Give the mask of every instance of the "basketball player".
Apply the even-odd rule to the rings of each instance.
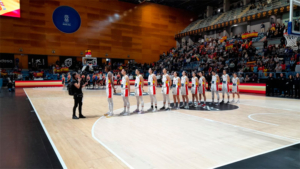
[[[201,106],[204,107],[206,106],[206,97],[205,93],[206,87],[206,80],[203,74],[205,73],[199,72],[199,77],[200,75],[199,82],[199,91],[198,89],[199,93],[199,101],[198,105],[201,105],[201,95],[203,95],[204,100],[204,104]]]
[[[187,76],[186,75],[186,71],[184,71],[182,72],[181,83],[181,93],[183,101],[183,105],[179,107],[187,109],[189,109],[189,104],[188,106],[189,101],[188,96],[188,88],[189,80]]]
[[[111,69],[109,65],[105,66],[105,72],[107,72],[106,79],[107,83],[106,84],[106,92],[108,100],[109,110],[109,112],[105,115],[109,116],[113,116],[114,115],[113,112],[113,100],[112,98],[113,92],[116,93],[116,88],[115,90],[114,84],[113,75],[111,71],[110,71]]]
[[[121,87],[121,95],[123,99],[124,105],[124,109],[122,113],[119,114],[125,116],[131,115],[130,114],[130,105],[129,100],[128,96],[129,98],[130,89],[130,85],[128,76],[126,74],[126,70],[124,69],[122,69],[122,72],[121,72],[123,76],[122,78]],[[127,110],[126,112],[126,108],[127,106]]]
[[[212,79],[211,84],[212,100],[212,104],[214,104],[214,96],[215,92],[217,96],[217,100],[218,100],[216,104],[217,106],[219,103],[219,89],[218,87],[220,80],[219,76],[214,72],[216,71],[212,71]]]
[[[238,78],[236,73],[233,74],[234,77],[232,79],[232,84],[233,82],[232,86],[232,90],[233,98],[232,102],[234,102],[235,94],[236,93],[238,97],[238,99],[236,103],[240,103],[239,87],[240,82],[239,78]]]
[[[144,109],[143,94],[144,80],[142,76],[141,74],[140,76],[140,72],[137,68],[136,70],[136,74],[135,87],[135,94],[137,101],[137,108],[134,112],[139,114],[143,114]],[[141,111],[139,111],[139,104],[141,100]]]
[[[194,72],[192,72],[192,77],[193,75],[192,80],[192,86],[191,90],[192,96],[192,102],[189,106],[199,107],[198,106],[198,78],[196,77],[196,73]],[[195,100],[196,97],[196,103],[194,102]]]
[[[174,107],[172,108],[176,109],[180,109],[180,103],[179,90],[181,85],[180,82],[180,78],[178,76],[176,70],[173,75],[174,76],[173,78],[172,93],[173,93]],[[178,102],[176,107],[176,101]]]
[[[69,71],[67,78],[67,84],[69,84],[71,80],[71,76]]]
[[[156,93],[157,79],[155,75],[154,73],[153,75],[153,71],[150,67],[149,69],[148,84],[148,92],[150,96],[151,102],[151,108],[147,110],[150,111],[156,112],[157,110],[157,104]],[[155,104],[155,109],[153,106],[153,101]]]
[[[222,81],[223,79],[222,86],[222,96],[223,100],[221,102],[223,105],[224,101],[225,94],[226,92],[228,98],[227,105],[229,102],[229,97],[230,99],[229,90],[229,86],[230,78],[228,74],[226,74],[226,70],[223,70]]]
[[[168,111],[170,110],[170,100],[169,95],[170,85],[172,85],[171,82],[171,80],[168,74],[167,75],[167,71],[165,67],[163,70],[162,85],[163,101],[163,107],[159,110],[163,110]],[[168,106],[167,108],[165,107],[166,101],[168,102]]]
[[[63,90],[65,87],[65,78],[63,73],[62,75],[62,80]]]

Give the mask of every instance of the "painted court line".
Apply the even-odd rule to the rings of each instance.
[[[268,151],[253,155],[243,158],[229,162],[221,165],[215,166],[210,169],[212,169],[220,167],[234,163],[240,161],[254,157],[268,153],[278,150],[288,147],[298,144],[300,144],[300,142],[295,142],[297,143],[294,143],[280,147],[272,150]]]
[[[254,121],[267,124],[272,125],[278,126],[278,124],[269,123],[261,121],[256,120],[250,116],[252,116],[262,114],[268,114],[272,115],[283,114],[292,114],[290,113],[254,113],[256,114],[251,114],[247,117],[250,119]],[[299,116],[300,116],[300,115],[294,114],[291,115]]]
[[[223,166],[229,164],[246,159],[257,156],[267,153],[271,152],[287,147],[298,144],[300,143],[300,140],[298,139],[280,136],[278,135],[267,133],[260,131],[243,127],[230,124],[213,120],[211,119],[204,118],[197,116],[184,113],[175,111],[172,112],[174,112],[182,114],[189,116],[191,116],[206,120],[206,121],[220,123],[224,125],[228,125],[234,127],[240,128],[244,130],[252,132],[263,135],[269,137],[271,137],[279,139],[289,140],[297,143],[294,143],[284,146],[268,151],[253,155],[235,160],[221,165],[212,167],[213,168],[215,168]],[[126,165],[130,168],[134,168],[131,166],[124,160],[113,151],[107,146],[105,144],[95,137],[94,133],[94,129],[98,121],[104,118],[106,116],[102,116],[95,122],[92,128],[92,134],[93,138],[97,141],[114,155],[119,159]],[[115,110],[113,111],[116,111],[123,110],[121,109],[123,108]],[[131,107],[135,106],[136,105],[132,105]]]
[[[256,120],[250,116],[253,116],[259,114],[275,114],[273,113],[254,113],[256,114],[252,114],[248,115],[248,118],[252,120],[257,122],[271,125],[278,126],[278,124],[269,123],[257,120]]]
[[[131,169],[135,169],[131,166],[124,160],[113,151],[101,141],[95,137],[94,132],[95,125],[96,125],[98,121],[104,118],[105,118],[105,116],[101,116],[94,124],[91,131],[92,133],[92,137],[97,141],[104,147],[109,151],[120,160],[128,167]],[[120,110],[119,108],[118,110]]]
[[[184,113],[181,114],[185,114],[191,116],[197,117],[208,121],[220,123],[222,124],[231,126],[240,128],[246,130],[251,131],[262,134],[262,135],[275,137],[276,138],[295,141],[300,141],[299,139],[292,138],[288,137],[285,137],[277,135],[264,132],[252,129],[239,126],[238,126],[231,124],[218,121],[217,121],[210,119],[205,118],[193,115]],[[182,112],[177,112],[180,113]]]
[[[32,103],[30,98],[27,93],[25,89],[23,89],[26,95],[34,110],[39,120],[42,127],[45,132],[47,137],[48,137],[48,139],[54,150],[61,164],[64,169],[67,169],[67,167],[62,158],[60,154],[52,140],[48,132],[47,131],[47,130],[42,121],[33,104]]]
[[[254,105],[252,104],[238,103],[244,105],[257,107],[268,108],[273,109],[284,110],[291,111],[300,112],[299,110],[288,109],[278,108],[277,108],[265,106]]]

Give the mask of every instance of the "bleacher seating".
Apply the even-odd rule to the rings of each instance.
[[[236,19],[241,17],[245,17],[250,16],[259,12],[264,12],[273,9],[289,5],[289,3],[285,0],[272,0],[272,2],[271,3],[266,5],[265,7],[260,9],[254,8],[255,9],[250,9],[250,6],[251,4],[246,5],[242,7],[236,8],[228,11],[224,13],[220,13],[216,15],[211,16],[204,19],[200,19],[193,22],[189,25],[183,30],[180,32],[183,33],[201,28],[207,27],[215,24],[222,23],[226,21],[228,21]],[[255,5],[257,8],[257,5],[261,2],[256,2]]]

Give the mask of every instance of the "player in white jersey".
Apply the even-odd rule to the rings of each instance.
[[[112,96],[114,91],[115,94],[116,91],[114,86],[113,75],[110,71],[111,70],[110,66],[105,66],[105,72],[107,72],[106,81],[107,82],[106,85],[106,92],[108,100],[109,110],[109,112],[104,115],[111,116],[115,115],[113,113],[113,101]]]
[[[192,97],[192,102],[189,106],[199,107],[198,106],[198,85],[199,87],[198,82],[199,84],[198,79],[195,72],[192,72],[192,77],[193,75],[192,80],[192,85],[191,89]],[[196,97],[196,103],[194,102],[195,100]]]
[[[169,93],[170,87],[172,84],[170,83],[172,83],[170,78],[168,74],[167,75],[167,71],[165,67],[163,70],[162,85],[163,101],[163,107],[159,110],[166,110],[166,111],[170,110],[170,102]],[[167,100],[168,104],[168,107],[165,106]]]
[[[183,101],[183,105],[179,107],[187,109],[189,109],[189,104],[188,106],[189,101],[188,96],[188,90],[189,80],[187,76],[186,77],[186,72],[184,71],[182,72],[181,83],[181,93]]]
[[[239,78],[238,78],[236,73],[233,74],[234,77],[232,79],[232,84],[233,82],[232,86],[232,90],[233,98],[232,102],[234,102],[235,94],[236,93],[238,97],[238,99],[236,103],[237,103],[241,102],[239,101],[240,99],[239,90],[239,86],[240,82]]]
[[[217,96],[217,100],[218,100],[216,104],[217,106],[219,103],[219,87],[218,87],[220,80],[219,76],[214,72],[216,71],[212,71],[212,77],[211,84],[212,100],[212,105],[214,102],[214,96],[215,92]]]
[[[127,77],[126,72],[123,68],[121,72],[123,76],[122,78],[121,85],[121,95],[123,99],[124,105],[124,109],[122,113],[120,113],[120,115],[124,115],[125,116],[130,115],[130,105],[129,100],[128,96],[129,98],[130,89],[130,85],[128,75]],[[126,110],[127,107],[127,112]]]
[[[154,73],[153,75],[153,71],[150,67],[149,69],[148,84],[148,91],[151,101],[151,108],[147,110],[150,111],[156,112],[157,110],[157,104],[156,93],[157,79],[155,75]],[[155,104],[155,109],[153,106],[153,101]]]
[[[173,94],[174,106],[173,108],[175,109],[179,109],[180,107],[180,99],[179,95],[180,93],[180,85],[181,87],[180,78],[178,76],[177,72],[175,71],[173,75],[174,76],[173,79],[172,92]],[[176,107],[176,101],[178,102]]]
[[[223,79],[222,84],[222,96],[223,100],[221,101],[222,105],[224,102],[225,92],[227,95],[228,99],[227,103],[229,103],[229,99],[230,97],[229,93],[230,87],[229,89],[230,78],[228,74],[226,74],[226,70],[223,70],[222,81]]]
[[[136,69],[136,73],[135,88],[135,94],[137,101],[137,108],[134,112],[139,114],[143,114],[144,109],[143,94],[144,80],[138,69]],[[141,100],[141,112],[139,109],[139,104]]]
[[[206,88],[206,80],[204,76],[202,75],[205,73],[199,72],[199,77],[200,75],[199,82],[199,91],[198,89],[199,97],[199,101],[198,105],[201,105],[201,95],[203,95],[204,100],[204,104],[202,104],[202,107],[205,107],[206,105],[206,96],[205,92]]]

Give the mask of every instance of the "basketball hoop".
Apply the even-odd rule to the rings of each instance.
[[[285,33],[284,36],[286,40],[286,46],[289,47],[290,47],[294,50],[298,50],[297,41],[297,40],[299,36],[295,35],[290,35],[292,34]]]

